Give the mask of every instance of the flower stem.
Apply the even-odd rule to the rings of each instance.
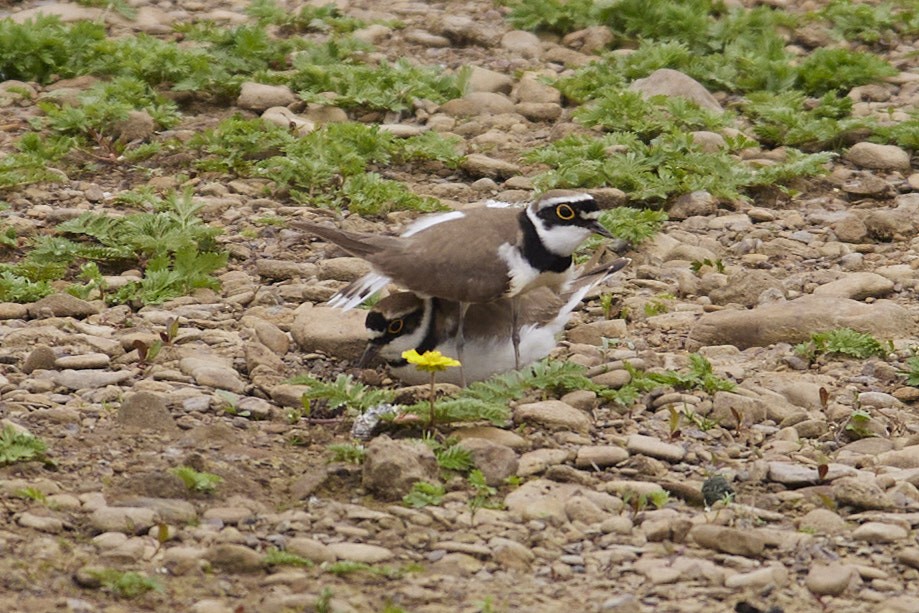
[[[434,421],[435,417],[435,379],[436,373],[433,371],[431,371],[430,386],[430,403],[429,428],[433,430]]]

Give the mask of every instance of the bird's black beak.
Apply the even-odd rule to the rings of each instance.
[[[615,238],[598,220],[591,220],[586,227],[590,229],[595,233],[608,238]]]
[[[357,364],[357,367],[362,369],[367,368],[369,363],[375,358],[376,358],[381,348],[380,345],[369,341],[364,351]]]

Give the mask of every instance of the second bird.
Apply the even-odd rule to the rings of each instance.
[[[593,233],[612,236],[599,222],[600,207],[590,194],[564,190],[551,190],[523,209],[483,207],[431,216],[420,220],[399,237],[350,232],[306,222],[299,222],[294,225],[337,245],[353,256],[363,258],[372,265],[373,271],[345,288],[330,304],[350,309],[392,281],[423,298],[438,298],[459,303],[455,341],[458,358],[463,361],[465,313],[471,304],[487,303],[504,298],[509,298],[511,319],[508,328],[511,333],[516,365],[520,365],[519,342],[519,295],[544,286],[558,292],[566,287],[574,275],[572,252]]]
[[[402,356],[402,352],[414,349],[419,353],[435,350],[451,357],[456,357],[455,335],[458,324],[458,304],[440,299],[421,298],[410,292],[398,292],[382,299],[367,312],[366,325],[370,339],[359,366],[365,366],[377,355],[387,363],[393,375],[409,385],[427,382],[427,374],[414,369]],[[582,275],[575,280],[570,290],[559,296],[544,287],[520,296],[519,347],[519,365],[526,365],[545,357],[557,344],[557,337],[563,330],[573,311],[589,291],[629,263],[629,259],[617,259],[609,264]],[[489,303],[472,305],[465,314],[466,358],[464,369],[466,382],[478,381],[515,368],[515,358],[510,335],[510,305],[507,299]],[[437,376],[439,381],[462,385],[458,372],[447,371]]]

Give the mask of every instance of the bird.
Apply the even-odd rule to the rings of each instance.
[[[465,317],[466,359],[464,363],[465,382],[478,381],[543,358],[554,348],[573,311],[590,290],[603,282],[630,262],[628,258],[621,258],[580,275],[565,294],[557,295],[546,287],[536,289],[520,297],[519,364],[516,364],[510,331],[510,299],[470,305]],[[427,375],[411,366],[402,356],[402,352],[414,349],[419,353],[438,351],[449,357],[457,357],[456,339],[459,311],[458,303],[438,298],[423,298],[411,292],[402,291],[384,297],[369,310],[365,323],[370,339],[357,367],[364,368],[377,356],[387,363],[393,375],[407,384],[421,384],[427,381]],[[449,370],[438,375],[439,381],[461,385],[459,373]]]
[[[455,339],[458,358],[462,363],[465,341],[465,314],[470,305],[510,298],[511,330],[516,366],[520,364],[518,327],[519,311],[518,296],[542,286],[562,292],[574,275],[573,251],[593,233],[613,237],[599,222],[601,211],[594,197],[586,193],[568,190],[549,190],[523,208],[487,206],[429,216],[418,220],[399,237],[346,231],[305,221],[296,222],[292,225],[337,245],[345,251],[370,263],[373,271],[346,287],[329,301],[329,305],[350,309],[392,282],[424,298],[437,298],[458,303],[458,323]]]

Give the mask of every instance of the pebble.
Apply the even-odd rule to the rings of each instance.
[[[805,580],[806,587],[814,594],[818,596],[837,596],[843,593],[849,586],[854,576],[857,576],[852,566],[841,564],[818,564],[811,567]]]
[[[700,546],[729,554],[750,557],[758,557],[763,553],[765,542],[762,536],[759,536],[755,530],[742,530],[709,524],[699,524],[691,529],[689,535]]]
[[[347,560],[355,562],[360,562],[368,564],[375,564],[387,561],[393,558],[396,555],[388,548],[368,544],[356,543],[346,543],[332,543],[327,546],[327,550],[331,553],[339,560]]]
[[[686,448],[676,444],[666,443],[656,438],[637,434],[629,435],[627,442],[627,449],[630,454],[640,454],[672,462],[680,462],[686,455]]]
[[[853,539],[874,544],[883,543],[890,543],[907,538],[909,533],[906,529],[898,525],[879,522],[866,522],[854,530],[851,535]]]
[[[539,402],[519,405],[514,411],[514,421],[532,423],[553,430],[568,430],[587,434],[591,425],[589,417],[582,412],[558,400],[548,400]]]
[[[621,447],[613,446],[582,446],[578,450],[574,465],[580,468],[589,468],[598,469],[616,465],[623,462],[629,458],[629,452]]]

